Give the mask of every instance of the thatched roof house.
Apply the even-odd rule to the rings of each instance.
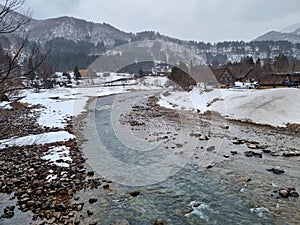
[[[221,68],[212,69],[212,70],[216,79],[218,82],[220,86],[231,86],[235,84],[236,79],[232,72],[229,68],[225,67]]]
[[[261,86],[288,86],[299,85],[300,83],[300,74],[292,74],[286,73],[288,74],[280,73],[277,74],[273,73],[275,74],[265,74],[260,77],[258,81]]]

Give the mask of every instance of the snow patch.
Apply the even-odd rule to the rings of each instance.
[[[48,152],[40,159],[47,160],[48,160],[58,166],[63,167],[69,167],[69,163],[67,162],[72,162],[72,160],[70,156],[70,152],[68,147],[64,146],[59,146],[55,147],[49,148]]]
[[[0,109],[8,109],[8,110],[12,109],[12,105],[11,107],[10,102],[4,101],[2,102],[0,102]]]
[[[33,145],[49,144],[50,143],[63,142],[67,141],[71,139],[75,139],[74,135],[69,133],[66,131],[58,131],[56,132],[52,132],[34,135],[30,135],[22,137],[12,137],[14,138],[0,140],[0,149],[4,149],[10,147],[18,146],[19,147]]]
[[[264,90],[230,89],[216,89],[206,92],[198,88],[194,88],[191,92],[171,92],[167,95],[161,95],[158,103],[164,107],[183,110],[190,110],[195,111],[197,110],[203,113],[209,110],[217,112],[231,119],[249,121],[259,124],[284,127],[289,123],[293,123],[300,124],[299,110],[300,106],[300,90],[292,88],[268,89]]]

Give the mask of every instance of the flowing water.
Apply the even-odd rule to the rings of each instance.
[[[215,175],[206,171],[201,171],[191,163],[187,162],[184,166],[180,165],[180,169],[171,176],[154,184],[136,186],[117,183],[111,175],[113,183],[110,190],[105,191],[96,189],[78,194],[83,202],[88,202],[89,197],[95,197],[99,199],[95,204],[86,207],[86,210],[92,208],[95,212],[88,220],[95,220],[102,224],[109,224],[117,220],[126,220],[131,224],[153,224],[156,220],[165,222],[167,224],[176,224],[180,225],[185,224],[247,224],[251,225],[258,224],[273,224],[274,220],[267,210],[263,208],[249,210],[253,204],[249,199],[242,198],[235,189],[231,188],[229,184],[223,180],[221,176]],[[86,130],[90,138],[89,145],[85,146],[85,152],[87,156],[89,165],[101,175],[107,176],[100,171],[115,170],[113,161],[104,166],[105,162],[113,158],[126,164],[134,164],[140,166],[146,166],[154,163],[166,156],[159,146],[153,150],[141,152],[131,148],[121,142],[116,135],[113,127],[111,107],[114,101],[114,96],[97,99],[94,122],[97,133],[94,137],[91,130]],[[140,194],[135,197],[130,196],[131,191],[138,191]],[[105,158],[108,151],[111,158]],[[102,147],[106,150],[104,156]],[[128,176],[133,175],[128,172]],[[143,178],[147,180],[148,176]]]

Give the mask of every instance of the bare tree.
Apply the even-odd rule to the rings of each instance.
[[[29,55],[26,59],[24,63],[24,71],[22,75],[27,81],[27,87],[33,87],[37,91],[41,88],[50,88],[51,86],[50,82],[52,74],[53,74],[52,69],[49,65],[45,63],[45,60],[49,52],[49,51],[46,50],[42,51],[41,50],[40,46],[36,43],[35,42],[30,44],[28,55]]]
[[[3,34],[13,33],[21,28],[31,20],[31,16],[29,12],[28,11],[26,12],[18,13],[23,7],[25,0],[2,0],[0,6],[0,35]]]
[[[26,88],[22,82],[21,78],[32,75],[43,63],[48,53],[46,52],[42,52],[37,44],[33,44],[29,45],[28,36],[23,29],[25,25],[29,23],[31,19],[30,13],[28,11],[26,12],[19,13],[23,8],[24,0],[0,0],[0,10],[0,36],[5,35],[18,33],[19,35],[23,33],[23,37],[18,41],[18,45],[14,49],[14,50],[7,53],[3,51],[0,52],[0,101],[4,96],[13,91]],[[21,62],[21,58],[24,58],[24,55],[26,59],[26,63]]]

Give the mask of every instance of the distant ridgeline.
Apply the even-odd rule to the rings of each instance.
[[[94,23],[70,17],[62,17],[58,18],[43,20],[32,20],[26,29],[29,30],[29,41],[38,43],[41,48],[51,49],[46,62],[56,71],[72,70],[77,66],[80,68],[87,68],[98,56],[111,49],[124,44],[137,41],[152,40],[161,40],[178,44],[190,49],[195,53],[201,57],[204,62],[215,67],[229,63],[240,62],[244,57],[251,56],[255,62],[258,58],[262,61],[266,59],[273,59],[279,55],[284,55],[290,58],[295,58],[300,59],[300,43],[296,42],[282,41],[255,41],[251,42],[233,41],[220,42],[215,44],[192,41],[185,41],[165,36],[153,31],[147,31],[134,34],[124,32],[108,24]],[[11,36],[0,36],[0,45],[2,49],[12,51],[11,47],[16,41],[18,37],[11,38]],[[20,32],[19,36],[23,35]]]
[[[295,44],[287,41],[260,41],[245,43],[247,42],[222,42],[214,44],[200,42],[182,41],[178,40],[176,43],[181,44],[188,48],[190,48],[198,54],[207,64],[215,67],[229,63],[229,62],[234,63],[239,62],[244,58],[248,56],[252,56],[253,60],[261,59],[263,61],[267,59],[273,59],[277,56],[284,55],[290,58],[300,59],[300,43]],[[53,68],[56,71],[73,70],[75,66],[79,66],[81,68],[86,68],[100,55],[106,51],[125,43],[125,42],[118,41],[113,45],[105,45],[102,41],[96,45],[86,41],[73,42],[75,41],[58,38],[46,42],[44,46],[48,49],[51,49],[47,61]]]
[[[190,48],[198,54],[208,65],[217,66],[226,64],[230,62],[232,63],[239,62],[244,58],[251,55],[255,62],[258,58],[263,61],[266,59],[273,59],[277,56],[282,55],[292,58],[300,59],[300,43],[295,44],[287,41],[258,41],[246,43],[247,42],[222,42],[214,44],[200,42],[182,41],[178,40],[176,43],[181,44],[188,48]],[[102,41],[96,45],[92,43],[85,41],[74,42],[74,41],[61,38],[56,38],[45,43],[44,47],[51,50],[47,59],[47,62],[53,67],[54,71],[73,70],[75,66],[79,66],[81,68],[86,68],[100,55],[106,51],[125,43],[125,42],[118,41],[113,45],[105,45]]]

